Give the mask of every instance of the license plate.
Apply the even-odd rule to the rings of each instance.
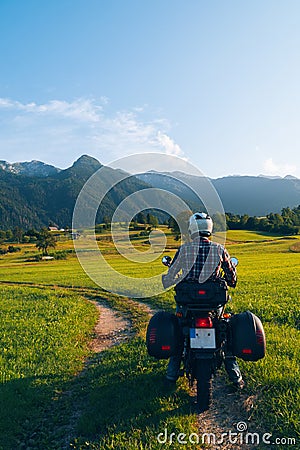
[[[212,349],[216,348],[215,332],[215,328],[191,328],[190,331],[190,348],[208,349]]]

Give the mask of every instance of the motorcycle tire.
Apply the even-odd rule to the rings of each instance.
[[[197,391],[197,409],[199,413],[203,412],[209,409],[211,403],[212,395],[212,371],[211,360],[199,359],[196,363],[196,369]]]

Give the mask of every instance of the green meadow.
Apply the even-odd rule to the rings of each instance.
[[[148,315],[126,298],[103,291],[85,274],[74,253],[69,253],[66,260],[57,260],[32,262],[32,255],[37,252],[33,246],[24,243],[21,252],[0,256],[1,347],[0,366],[1,385],[0,448],[4,450],[27,449],[64,449],[139,450],[169,448],[201,448],[189,443],[183,446],[177,442],[163,445],[157,441],[157,435],[167,427],[169,433],[197,433],[197,419],[190,404],[189,389],[182,378],[175,392],[166,390],[163,381],[166,363],[148,357],[145,346],[145,332]],[[228,311],[239,312],[249,309],[260,317],[264,325],[267,339],[267,354],[264,360],[254,363],[239,362],[247,384],[246,395],[255,399],[251,413],[251,431],[273,434],[272,438],[298,438],[297,445],[266,445],[266,448],[299,448],[300,360],[299,319],[299,273],[300,269],[299,238],[233,230],[227,233],[228,248],[231,255],[239,258],[237,288],[231,291],[232,300],[228,305]],[[98,301],[111,306],[129,319],[136,335],[123,344],[112,347],[99,355],[91,353],[89,345],[97,318],[96,308],[89,300]],[[149,277],[163,272],[159,254],[152,264],[137,265],[116,253],[107,235],[99,236],[99,245],[106,258],[116,270],[133,277]],[[142,300],[153,307],[175,310],[172,291]],[[133,237],[134,246],[142,252],[150,247],[144,239]],[[167,251],[171,256],[179,244],[168,234]],[[72,241],[58,242],[57,251],[72,248]]]

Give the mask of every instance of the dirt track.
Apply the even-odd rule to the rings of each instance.
[[[210,447],[216,450],[257,449],[257,446],[247,445],[244,441],[247,430],[254,433],[256,430],[251,428],[251,416],[256,398],[248,395],[246,391],[237,392],[227,383],[226,374],[222,374],[213,380],[213,399],[211,409],[203,413],[198,416],[199,434],[208,433],[213,433],[216,437],[216,444]],[[222,440],[222,434],[230,432],[239,434],[230,439],[226,435]],[[245,423],[247,429],[242,433],[239,432]],[[242,445],[238,440],[243,438]],[[237,443],[233,443],[236,439]]]
[[[93,352],[98,353],[105,350],[113,345],[118,344],[129,338],[132,333],[129,320],[122,317],[109,307],[101,305],[97,302],[93,302],[95,305],[99,313],[99,318],[96,324],[94,331],[94,336],[90,344],[90,347]]]
[[[208,448],[216,450],[226,450],[251,449],[258,448],[253,446],[239,443],[231,443],[226,436],[221,444],[217,442],[222,439],[222,433],[237,432],[237,423],[244,422],[251,432],[257,431],[251,428],[251,416],[256,398],[247,395],[247,391],[237,392],[233,390],[231,386],[226,383],[226,374],[220,374],[213,382],[213,401],[210,410],[198,415],[199,436],[205,433],[214,433],[216,437],[216,443]],[[94,331],[95,335],[91,343],[91,348],[94,352],[99,353],[113,345],[121,343],[129,339],[133,334],[129,321],[110,308],[94,302],[99,312],[99,318]],[[150,316],[155,311],[143,304],[139,304],[141,308],[147,311]]]

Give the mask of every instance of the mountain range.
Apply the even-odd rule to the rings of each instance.
[[[74,206],[78,195],[86,181],[99,169],[103,166],[98,160],[84,154],[68,168],[63,170],[39,161],[24,162],[11,164],[5,161],[0,161],[0,229],[7,229],[19,226],[25,229],[32,228],[38,228],[52,223],[62,227],[71,225]],[[293,177],[279,178],[272,179],[260,176],[229,176],[210,180],[221,198],[225,211],[237,214],[244,214],[262,216],[270,212],[280,212],[283,207],[292,207],[300,205],[300,180]],[[118,184],[106,195],[97,214],[97,222],[101,222],[106,216],[111,217],[120,202],[135,192],[152,186],[162,188],[178,195],[190,205],[191,209],[195,210],[200,209],[199,200],[191,189],[186,186],[201,185],[204,179],[179,172],[162,174],[155,172],[148,172],[137,177],[132,176]],[[106,167],[106,180],[101,180],[104,184],[118,178],[120,171]]]
[[[34,164],[36,174],[32,175],[32,168],[24,163],[16,163],[11,170],[12,165],[2,163],[0,170],[0,229],[7,229],[17,226],[26,229],[33,228],[37,229],[43,226],[47,226],[51,223],[60,227],[71,226],[73,210],[78,196],[86,181],[102,166],[98,160],[84,154],[70,167],[64,170],[57,169],[39,162]],[[122,200],[135,191],[149,187],[142,181],[131,176],[113,188],[104,198],[97,216],[97,223],[102,222],[105,216],[110,217]],[[118,170],[106,168],[105,176],[109,183],[118,177]],[[89,209],[89,205],[85,206]]]
[[[7,172],[15,174],[22,175],[40,177],[45,177],[57,174],[62,170],[54,166],[46,164],[40,161],[34,160],[28,162],[24,162],[10,163],[4,160],[0,160],[0,168]]]
[[[283,207],[294,207],[300,205],[300,180],[294,177],[276,178],[271,178],[259,176],[229,176],[216,179],[210,179],[210,181],[217,192],[223,205],[225,212],[242,215],[247,214],[250,216],[264,216],[271,212],[280,213]],[[204,177],[198,177],[179,172],[170,173],[166,172],[162,174],[155,172],[149,172],[138,176],[141,180],[155,187],[168,190],[180,196],[190,204],[192,210],[199,210],[199,200],[191,188],[198,186],[196,190],[206,192],[207,186]]]

